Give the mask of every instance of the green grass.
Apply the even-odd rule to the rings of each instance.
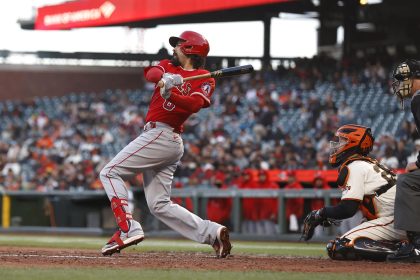
[[[415,276],[409,277],[376,275],[370,274],[357,274],[347,275],[335,273],[301,273],[279,272],[257,271],[248,272],[206,271],[194,271],[194,272],[175,269],[160,270],[122,269],[92,268],[78,268],[77,270],[69,268],[52,268],[47,269],[41,268],[23,268],[19,269],[13,268],[0,268],[0,278],[6,280],[24,280],[28,279],[35,280],[55,279],[72,280],[82,280],[99,279],[103,280],[128,279],[151,279],[156,280],[165,279],[202,279],[206,280],[215,279],[240,279],[265,280],[276,279],[299,280],[314,279],[331,280],[364,280],[384,280],[419,279]]]
[[[52,236],[5,235],[0,235],[0,245],[6,245],[26,247],[70,248],[71,249],[99,249],[107,242],[108,238],[84,237]],[[235,254],[266,254],[273,255],[296,256],[326,257],[325,248],[325,244],[304,243],[266,242],[254,242],[236,241],[232,243],[234,247],[232,252]],[[129,252],[166,251],[208,252],[212,252],[213,249],[209,246],[185,240],[172,240],[150,239],[146,239],[137,246],[131,247],[125,250]]]

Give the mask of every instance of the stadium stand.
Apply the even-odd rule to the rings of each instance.
[[[220,80],[213,99],[213,107],[209,110],[204,110],[190,119],[186,124],[183,137],[187,139],[184,158],[178,170],[176,183],[184,185],[205,185],[213,182],[217,173],[224,173],[225,185],[233,184],[243,169],[271,169],[290,170],[303,169],[324,170],[328,168],[329,141],[335,128],[344,123],[355,123],[371,126],[378,140],[374,150],[375,156],[385,161],[392,155],[398,160],[394,168],[404,167],[417,135],[406,121],[404,129],[400,129],[402,121],[410,118],[409,108],[401,109],[390,93],[389,70],[379,63],[367,63],[358,67],[344,67],[326,58],[319,57],[311,60],[307,59],[297,60],[295,67],[262,71],[235,79]],[[143,127],[152,85],[147,84],[137,90],[126,91],[114,89],[96,93],[79,92],[57,97],[38,97],[32,100],[0,102],[1,129],[0,146],[0,187],[9,190],[101,189],[97,176],[99,171],[105,163],[132,139],[137,136]],[[141,182],[141,177],[130,183],[137,187]]]

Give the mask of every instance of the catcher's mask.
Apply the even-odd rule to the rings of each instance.
[[[403,99],[408,98],[412,96],[412,89],[413,79],[420,79],[420,66],[418,61],[411,59],[409,59],[397,65],[393,73],[393,81],[392,85],[394,94],[397,96],[401,103],[402,108],[404,108],[404,103]]]
[[[333,167],[337,167],[341,165],[346,159],[355,154],[365,156],[372,150],[374,142],[374,138],[369,127],[359,126],[361,125],[348,124],[350,125],[345,125],[339,128],[335,134],[336,141],[330,141],[330,153],[329,162]]]

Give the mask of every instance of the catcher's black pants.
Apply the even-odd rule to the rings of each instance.
[[[407,231],[420,232],[420,171],[419,169],[405,174],[398,175],[397,182],[396,197],[395,201],[394,224],[395,228],[398,229]]]

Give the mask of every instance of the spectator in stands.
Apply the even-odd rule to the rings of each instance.
[[[258,219],[258,207],[257,202],[255,198],[242,198],[242,206],[241,210],[242,214],[242,219],[241,232],[248,234],[255,234],[257,231],[257,225],[256,223]],[[241,173],[241,177],[238,180],[237,184],[239,189],[251,190],[256,188],[256,183],[253,179],[251,170],[245,170]]]
[[[289,226],[288,228],[290,232],[296,232],[300,230],[300,226],[302,219],[304,208],[304,198],[290,198],[286,200],[286,217],[288,220]],[[286,190],[301,190],[304,188],[301,184],[297,179],[295,171],[289,171],[287,175],[288,175],[288,180],[287,178],[288,184],[283,188]]]
[[[8,176],[9,174],[13,174],[13,176],[19,176],[21,171],[21,167],[19,163],[15,162],[9,162],[5,164],[2,171],[2,175],[4,176]]]
[[[340,125],[342,125],[348,123],[353,123],[354,121],[354,113],[352,108],[344,101],[339,105],[337,112],[338,112],[339,124]]]
[[[313,189],[316,190],[327,190],[331,189],[331,188],[328,183],[325,179],[321,174],[317,174],[314,179],[312,183]],[[323,206],[324,208],[324,198],[318,198],[316,199],[312,199],[311,202],[311,210],[317,210],[322,208]]]
[[[209,198],[207,205],[207,217],[208,219],[232,229],[230,218],[232,205],[232,198]],[[224,182],[224,176],[220,174],[215,176],[214,184],[215,188],[221,190],[229,188]]]
[[[408,142],[407,140],[399,139],[396,145],[396,149],[395,154],[397,157],[399,164],[398,168],[407,164],[407,160],[410,155],[410,151],[413,150],[412,147],[412,145],[408,144]],[[418,142],[418,148],[420,151],[420,142]],[[417,151],[417,146],[416,149]]]
[[[397,169],[399,165],[398,158],[394,155],[395,153],[393,149],[393,148],[388,146],[387,148],[386,146],[384,157],[381,158],[380,163],[392,169]]]
[[[262,234],[266,234],[270,235],[276,233],[276,224],[278,213],[278,198],[259,198],[255,200],[255,209],[258,213],[257,233]],[[258,172],[258,179],[255,187],[256,189],[267,190],[271,189],[274,190],[278,190],[279,188],[278,184],[272,181],[267,170],[260,169]]]
[[[243,148],[238,145],[237,145],[233,152],[234,159],[233,160],[236,166],[240,168],[241,169],[243,169],[249,166],[249,161],[245,154],[245,152]]]
[[[330,190],[331,188],[326,179],[320,174],[316,174],[316,175],[312,183],[313,189],[316,190]],[[311,203],[310,206],[311,210],[317,210],[323,208],[325,205],[324,199],[322,196],[321,198],[311,199]],[[319,227],[315,228],[314,236],[317,236],[326,235],[324,232],[324,228],[322,227]],[[337,204],[337,199],[333,199],[329,202],[333,205]]]
[[[420,152],[420,139],[416,139],[418,140],[415,140],[414,145],[415,143],[415,150],[407,157],[406,161],[407,163],[411,162],[415,162],[417,159],[417,157]]]
[[[395,135],[397,139],[402,139],[407,140],[411,139],[412,133],[412,126],[410,122],[406,120],[404,121],[403,121],[401,125],[398,129]]]
[[[19,190],[20,186],[20,180],[18,176],[17,177],[11,168],[7,169],[6,173],[4,176],[4,186],[5,190],[10,191],[15,191]]]
[[[15,142],[12,142],[7,152],[7,161],[10,162],[16,162],[20,160],[21,146],[19,143]]]
[[[52,140],[48,132],[49,131],[45,131],[44,130],[43,135],[41,138],[40,137],[36,143],[36,147],[40,149],[51,149],[53,146],[53,138]]]
[[[4,177],[3,175],[0,175],[0,191],[4,191],[5,190],[5,186]]]

